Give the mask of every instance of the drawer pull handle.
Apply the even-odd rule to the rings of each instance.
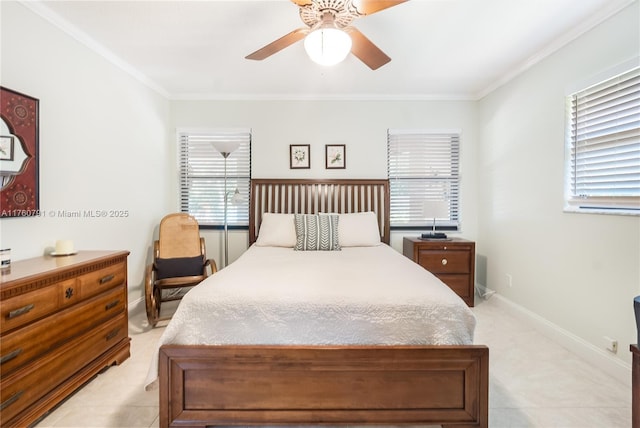
[[[21,353],[22,353],[22,349],[20,348],[17,349],[5,355],[0,358],[0,364],[4,364],[4,363],[9,361],[15,358]]]
[[[106,283],[114,279],[115,275],[111,274],[106,276],[105,276],[100,279],[99,282],[101,285]]]
[[[11,319],[23,314],[27,313],[32,310],[35,306],[34,304],[29,304],[21,308],[11,311],[8,315],[8,319]]]
[[[21,397],[24,392],[23,390],[20,390],[13,395],[5,401],[4,402],[0,404],[0,411],[1,411],[15,402]]]
[[[112,302],[107,304],[105,307],[105,311],[107,311],[115,307],[119,304],[119,299],[117,299]]]
[[[116,337],[120,330],[120,328],[117,328],[107,334],[106,337],[107,342],[115,337]]]
[[[443,258],[441,262],[443,266],[446,266],[448,262],[446,258]]]

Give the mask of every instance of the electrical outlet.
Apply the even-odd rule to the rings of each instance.
[[[507,284],[510,288],[511,287],[513,286],[512,275],[507,273],[506,275],[505,273],[507,280]]]
[[[605,336],[603,338],[606,344],[606,350],[610,352],[616,354],[618,350],[618,341],[609,337]]]

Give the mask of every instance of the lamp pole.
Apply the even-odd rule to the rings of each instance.
[[[224,255],[224,267],[228,266],[228,231],[227,208],[228,201],[227,186],[227,159],[231,152],[220,152],[224,159],[224,238],[225,242]]]
[[[227,188],[227,159],[231,153],[240,147],[240,143],[236,141],[220,140],[222,141],[212,141],[211,143],[216,150],[223,156],[224,160],[224,232],[224,239],[225,243],[224,250],[224,267],[228,266],[228,225],[227,212],[228,204],[227,197],[228,199]]]

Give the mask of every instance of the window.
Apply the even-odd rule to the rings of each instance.
[[[640,68],[636,68],[575,93],[567,97],[567,155],[565,197],[565,211],[592,212],[640,215]]]
[[[227,205],[227,219],[229,227],[248,227],[251,151],[251,130],[214,130],[209,132],[179,132],[180,184],[180,203],[182,212],[187,212],[195,217],[201,226],[224,226],[225,170],[225,158],[213,147],[213,142],[238,142],[240,146],[227,157],[227,185],[226,189]],[[233,197],[236,188],[240,193],[240,198]]]
[[[436,201],[447,201],[449,215],[436,218],[436,228],[440,230],[459,230],[459,154],[460,132],[437,132],[390,129],[388,133],[388,172],[390,183],[390,226],[395,229],[422,229],[432,226],[434,218],[426,216],[425,202]]]

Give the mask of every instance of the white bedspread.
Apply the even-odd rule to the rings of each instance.
[[[379,344],[383,345],[406,344],[472,344],[476,318],[463,301],[435,276],[388,246],[345,248],[340,251],[294,251],[288,248],[258,247],[253,245],[236,261],[207,279],[186,294],[164,332],[153,357],[145,385],[151,385],[157,376],[159,346],[166,344]]]

